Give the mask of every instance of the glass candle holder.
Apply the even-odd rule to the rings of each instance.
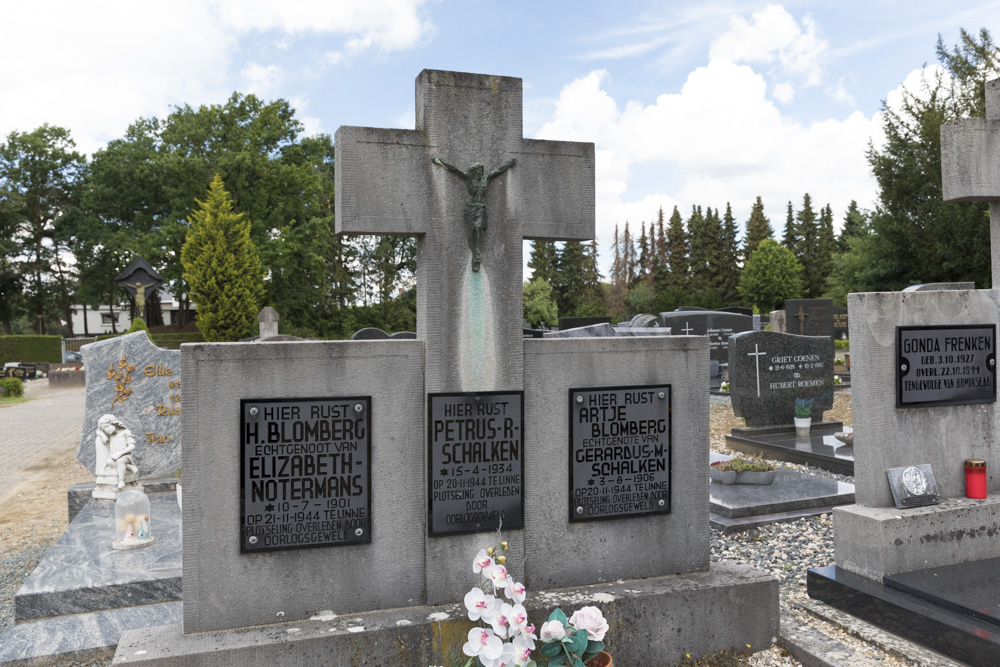
[[[987,495],[986,461],[981,459],[965,459],[965,466],[966,488],[966,497],[974,499],[985,499]]]
[[[112,545],[114,549],[122,550],[142,548],[155,542],[150,530],[150,503],[148,498],[142,490],[133,489],[124,492],[119,495],[115,503],[115,540]]]

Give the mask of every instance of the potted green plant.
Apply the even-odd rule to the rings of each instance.
[[[809,437],[811,428],[811,419],[813,399],[795,398],[795,414],[794,419],[796,436],[801,437]]]
[[[768,485],[773,483],[776,473],[773,465],[764,461],[754,461],[743,459],[734,459],[726,461],[718,461],[710,465],[710,478],[727,485],[734,484],[745,484]]]

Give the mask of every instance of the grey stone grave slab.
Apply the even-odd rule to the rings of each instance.
[[[545,332],[544,338],[582,338],[605,337],[613,337],[618,335],[614,326],[608,323],[600,323],[598,324],[590,325],[550,332]]]
[[[956,290],[971,290],[975,289],[975,282],[943,282],[941,283],[930,283],[913,285],[909,286],[902,291],[906,292],[929,291]]]
[[[642,313],[633,317],[627,324],[628,327],[633,328],[642,328],[649,327],[653,328],[661,326],[656,316],[650,313]],[[624,323],[618,326],[626,326]]]
[[[832,338],[804,336],[767,331],[749,331],[735,334],[730,338],[729,361],[730,390],[735,415],[744,418],[748,427],[783,425],[792,425],[795,414],[796,399],[812,399],[812,417],[814,421],[822,420],[823,412],[833,407],[833,369],[834,347]]]
[[[832,299],[785,299],[786,326],[786,332],[806,336],[834,336],[834,308]]]
[[[180,351],[159,348],[152,344],[145,332],[137,332],[82,346],[86,376],[86,406],[77,458],[83,465],[96,474],[96,429],[99,418],[105,414],[114,414],[129,428],[136,440],[136,448],[132,455],[139,472],[140,479],[170,478],[181,466],[181,391]]]
[[[92,500],[87,504],[45,556],[14,596],[15,619],[21,621],[181,600],[182,543],[180,514],[175,493],[150,494],[150,528],[156,542],[147,548],[125,551],[112,550],[111,544],[114,539],[114,503]]]
[[[71,486],[67,493],[68,523],[71,523],[84,507],[93,499],[92,494],[94,487],[94,482],[79,482]],[[140,486],[147,495],[158,493],[175,492],[177,482],[181,480],[176,477],[169,478],[140,480]]]
[[[258,312],[259,334],[259,338],[264,339],[279,335],[279,329],[278,325],[279,319],[279,314],[272,306],[266,306]]]
[[[753,330],[753,319],[750,315],[720,311],[697,310],[699,311],[684,311],[662,312],[658,315],[661,326],[670,328],[674,335],[708,335],[710,342],[710,359],[725,364],[729,362],[728,353],[729,339],[733,334]]]

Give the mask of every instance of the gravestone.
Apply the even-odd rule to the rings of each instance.
[[[598,324],[611,323],[611,317],[601,316],[603,317],[560,317],[559,322],[559,330],[576,328],[594,325]]]
[[[786,310],[776,310],[770,312],[770,323],[773,331],[781,333],[788,333],[786,318]]]
[[[975,289],[975,282],[947,282],[945,283],[931,283],[912,285],[905,288],[903,292],[928,291],[955,290],[970,290]]]
[[[674,335],[708,335],[710,344],[710,359],[726,365],[729,361],[728,347],[730,338],[733,334],[753,330],[753,318],[748,315],[723,311],[713,311],[700,310],[696,311],[679,311],[658,313],[661,326],[670,327]]]
[[[182,361],[191,408],[184,413],[185,496],[184,625],[125,633],[118,657],[147,664],[208,660],[223,646],[228,661],[347,664],[360,644],[376,664],[440,664],[445,649],[433,634],[465,638],[470,624],[455,605],[471,587],[470,558],[494,538],[498,512],[519,514],[525,526],[507,531],[509,563],[522,563],[523,584],[539,593],[528,606],[532,619],[545,619],[558,600],[592,599],[593,590],[575,586],[600,584],[610,616],[642,606],[642,616],[621,629],[617,655],[624,664],[637,663],[642,655],[667,656],[768,642],[778,629],[777,582],[737,563],[710,564],[707,502],[708,396],[696,387],[709,358],[706,338],[647,335],[618,339],[524,339],[516,324],[521,318],[521,238],[589,238],[593,233],[593,145],[525,141],[521,136],[520,80],[427,70],[417,78],[417,131],[341,128],[337,133],[338,232],[418,235],[418,341],[297,342],[279,346],[194,344],[183,346]],[[241,516],[239,478],[246,456],[273,457],[275,445],[319,445],[298,438],[321,428],[288,414],[279,426],[257,427],[230,408],[280,400],[291,403],[342,398],[370,412],[370,484],[371,520],[355,529],[369,532],[370,542],[245,554],[239,545],[248,528],[276,512],[280,535],[289,521],[342,521],[320,506],[318,518],[285,516],[282,505]],[[573,480],[604,487],[600,518],[576,523],[570,480],[571,456],[593,459]],[[455,172],[429,159],[436,155],[461,166],[478,159],[493,169],[517,159],[485,192],[471,182],[468,202]],[[575,397],[606,406],[621,399],[628,410],[580,415]],[[484,198],[491,225],[469,231],[463,213],[480,211]],[[590,442],[570,442],[570,415],[590,427]],[[662,627],[680,627],[679,633],[656,633]],[[448,533],[450,525],[476,534]],[[270,467],[245,463],[262,474]]]
[[[264,339],[279,335],[279,326],[278,328],[279,314],[275,309],[269,306],[265,306],[258,314],[259,332],[259,338]]]
[[[180,351],[159,348],[152,344],[145,332],[137,332],[82,346],[86,379],[86,408],[77,458],[83,465],[96,474],[96,456],[95,441],[98,419],[105,414],[114,414],[131,430],[137,442],[133,457],[141,479],[171,478],[181,466],[181,400]]]
[[[807,336],[834,336],[834,308],[832,299],[785,299],[785,315],[786,313],[785,331],[789,333]]]
[[[381,329],[373,327],[365,327],[357,331],[351,336],[351,340],[387,340],[391,337],[388,333]]]
[[[833,310],[833,317],[834,337],[839,340],[848,338],[849,334],[849,330],[848,309],[834,305]]]

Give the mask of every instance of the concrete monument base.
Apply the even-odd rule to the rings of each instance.
[[[604,640],[617,665],[672,664],[686,655],[698,656],[725,649],[766,649],[779,634],[778,581],[741,563],[722,562],[703,572],[528,593],[528,617],[539,627],[557,605],[568,613],[587,604],[599,605],[612,628]],[[341,615],[324,612],[307,621],[234,630],[184,635],[180,624],[124,632],[115,655],[114,664],[171,665],[263,665],[364,664],[409,665],[450,664],[450,652],[463,659],[461,649],[472,626],[462,604],[415,607]]]
[[[995,557],[997,553],[996,535],[1000,533],[1000,497],[992,496],[982,500],[959,498],[943,499],[940,504],[900,510],[893,507],[873,507],[853,505],[834,508],[834,523],[836,528],[835,561],[840,568],[880,581],[883,576],[925,568]]]

